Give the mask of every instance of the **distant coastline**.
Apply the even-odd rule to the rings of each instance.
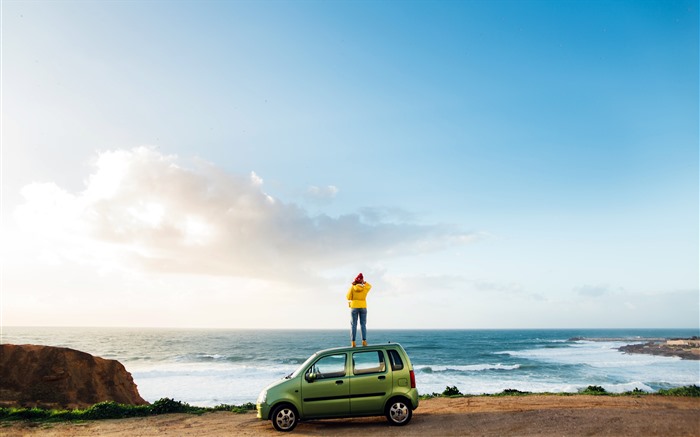
[[[687,360],[700,360],[700,338],[696,336],[688,338],[631,338],[627,337],[623,338],[596,338],[574,337],[569,340],[574,341],[596,341],[607,342],[611,341],[620,342],[636,342],[618,348],[619,351],[632,354],[644,354],[661,356],[676,357]]]
[[[652,355],[676,357],[687,360],[700,360],[700,339],[696,337],[684,339],[669,339],[661,342],[655,341],[648,341],[645,343],[630,344],[619,348],[619,350],[625,353],[648,354]]]

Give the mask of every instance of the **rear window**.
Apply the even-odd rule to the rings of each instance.
[[[356,375],[384,372],[386,370],[384,356],[381,351],[371,351],[369,352],[361,352],[353,353],[353,373]]]
[[[397,350],[390,350],[392,349],[386,351],[388,352],[391,366],[393,371],[402,370],[404,366],[404,365],[400,355]]]

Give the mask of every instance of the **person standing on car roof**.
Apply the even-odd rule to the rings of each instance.
[[[349,306],[351,309],[351,343],[352,347],[356,347],[356,339],[357,325],[358,317],[361,325],[362,345],[367,347],[366,334],[366,328],[367,310],[366,297],[371,288],[371,284],[365,281],[362,273],[359,273],[353,282],[346,296]]]

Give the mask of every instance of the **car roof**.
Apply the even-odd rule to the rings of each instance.
[[[348,346],[331,348],[318,351],[313,355],[317,355],[338,352],[342,352],[355,351],[360,352],[366,350],[393,349],[398,349],[403,350],[403,347],[398,343],[386,343],[384,344],[372,344],[372,345],[356,347]]]

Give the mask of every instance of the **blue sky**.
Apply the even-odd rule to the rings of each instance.
[[[155,2],[2,2],[2,217],[3,233],[2,318],[5,325],[165,326],[256,328],[346,328],[345,288],[360,270],[374,286],[370,301],[370,328],[696,327],[700,325],[698,237],[698,4],[692,1],[520,1],[446,2]]]

